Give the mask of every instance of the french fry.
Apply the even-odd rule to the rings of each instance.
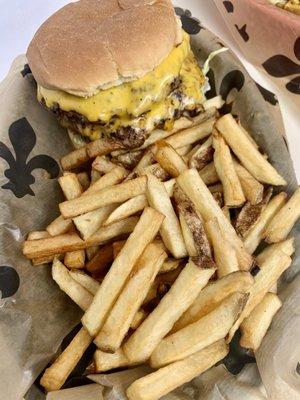
[[[273,185],[286,185],[285,179],[279,175],[279,174],[275,169],[263,156],[258,150],[249,138],[234,119],[230,113],[218,119],[216,123],[216,127],[222,135],[243,166],[260,182],[261,182]]]
[[[148,314],[145,311],[141,309],[139,309],[135,314],[133,320],[131,321],[130,328],[136,330],[146,318]]]
[[[84,328],[81,328],[71,342],[60,355],[50,367],[46,369],[40,381],[41,386],[43,386],[47,391],[51,391],[58,390],[62,387],[68,377],[80,360],[86,350],[92,342],[92,338]]]
[[[55,258],[53,262],[52,269],[52,276],[54,280],[58,285],[62,291],[63,291],[83,310],[87,310],[90,305],[92,301],[93,297],[89,291],[88,291],[80,284],[71,277],[68,270],[59,260]]]
[[[209,136],[207,140],[196,149],[196,151],[191,150],[193,151],[189,154],[189,167],[192,168],[197,168],[195,169],[200,170],[203,168],[213,160],[212,136]]]
[[[127,177],[125,180],[133,179],[137,177],[142,174],[142,171],[147,167],[155,162],[151,149],[148,150],[147,149],[139,162],[136,166]]]
[[[229,351],[224,341],[219,341],[199,351],[180,361],[171,364],[137,380],[129,386],[126,393],[129,400],[156,400],[185,383],[190,381],[194,378],[210,368],[225,357]]]
[[[65,266],[70,269],[80,269],[84,268],[85,264],[85,251],[83,250],[76,250],[74,251],[68,252],[65,254],[64,261]]]
[[[131,217],[115,223],[107,227],[102,227],[93,235],[88,240],[83,240],[75,233],[61,235],[54,237],[36,240],[31,240],[23,242],[23,253],[26,257],[31,259],[33,258],[46,257],[71,251],[84,249],[88,247],[101,244],[116,237],[127,234],[132,232],[138,220],[136,217]]]
[[[104,223],[110,214],[115,210],[116,206],[115,204],[110,204],[87,213],[78,216],[72,219],[82,238],[87,239],[93,235]]]
[[[126,242],[127,241],[121,240],[123,241],[118,241],[113,243],[112,245],[113,251],[113,255],[114,259],[117,257],[123,247]]]
[[[115,352],[121,345],[129,329],[135,315],[142,304],[153,282],[167,255],[159,246],[150,243],[145,249],[135,265],[130,275],[129,279],[111,310],[109,315],[99,333],[96,337],[94,341],[98,348],[104,351],[111,352]]]
[[[91,185],[93,185],[100,179],[101,175],[101,173],[96,170],[95,171],[92,167],[91,174]]]
[[[82,187],[83,191],[87,190],[89,188],[90,184],[90,180],[89,176],[87,172],[81,172],[77,174],[77,178],[79,182]]]
[[[255,351],[259,348],[264,337],[265,336],[274,316],[281,307],[282,303],[278,296],[272,293],[267,293],[260,303],[258,304],[244,321],[240,324],[241,333],[240,346],[251,349]]]
[[[54,257],[61,258],[62,255],[57,254],[59,255],[54,255],[46,257],[34,258],[31,261],[32,265],[35,266],[51,263],[53,262]]]
[[[124,167],[129,169],[130,170],[134,169],[142,157],[143,155],[143,151],[141,150],[131,150],[122,154],[115,155],[112,153],[113,156],[112,160],[118,164],[120,164]]]
[[[236,252],[231,243],[227,239],[223,233],[218,222],[217,218],[207,222],[205,226],[208,234],[213,245],[214,253],[215,260],[217,265],[217,272],[219,279],[227,275],[239,270],[239,266],[237,257]]]
[[[87,163],[90,159],[85,146],[81,148],[73,151],[62,157],[60,161],[62,168],[64,171],[68,171],[74,169],[75,169]]]
[[[274,243],[279,242],[287,238],[294,225],[300,216],[300,188],[298,188],[287,202],[279,211],[267,226],[263,234],[267,243]]]
[[[96,158],[94,157],[106,155],[112,152],[113,151],[124,148],[125,147],[121,144],[108,139],[101,138],[101,139],[96,140],[91,142],[85,147],[87,155],[91,158]]]
[[[116,165],[107,158],[104,156],[97,156],[93,162],[92,164],[92,168],[96,170],[102,174],[105,174],[111,171]]]
[[[186,157],[192,149],[193,147],[193,145],[191,144],[184,146],[180,148],[176,149],[176,151],[179,155],[183,157],[184,160],[186,160]]]
[[[147,175],[148,182],[148,186],[146,196],[150,205],[165,216],[165,218],[160,229],[160,234],[166,247],[172,254],[176,258],[182,258],[187,256],[187,252],[178,220],[167,192],[163,183],[161,182],[151,174]]]
[[[216,109],[220,109],[224,105],[225,101],[223,100],[221,94],[210,99],[204,101],[203,106],[205,110],[212,108],[210,107],[215,107]]]
[[[91,260],[86,264],[86,270],[92,274],[93,276],[98,277],[103,276],[105,272],[106,273],[108,268],[113,261],[114,260],[113,249],[112,245],[111,244],[101,247]]]
[[[230,242],[236,251],[240,269],[245,270],[249,270],[252,264],[252,258],[246,250],[241,240],[236,233],[230,222],[225,216],[219,206],[218,206],[209,190],[204,183],[195,168],[190,170],[186,171],[176,179],[177,183],[194,204],[196,210],[203,218],[205,222],[217,218],[222,232],[226,236],[226,240]]]
[[[210,283],[201,291],[196,299],[175,324],[171,332],[172,333],[176,332],[190,324],[195,322],[215,309],[227,297],[235,292],[239,292],[246,293],[254,283],[254,279],[250,273],[245,271],[236,271],[217,280]]]
[[[225,206],[223,206],[222,209],[222,211],[225,216],[228,220],[230,223],[231,221],[230,211],[229,207]]]
[[[99,349],[96,350],[94,356],[95,367],[96,373],[99,373],[122,367],[127,367],[137,365],[135,364],[130,362],[126,357],[121,347],[114,352],[115,353],[110,353],[104,352]]]
[[[212,194],[215,193],[223,193],[223,188],[222,184],[214,184],[216,185],[208,186],[208,188]]]
[[[84,193],[84,195],[91,194],[91,193],[99,191],[122,182],[127,175],[127,172],[123,167],[119,166],[114,166],[114,168],[110,171],[104,175],[100,177],[93,183],[91,185]]]
[[[236,331],[245,318],[247,318],[255,307],[262,301],[266,293],[267,293],[274,283],[276,283],[283,272],[290,266],[292,261],[291,258],[284,253],[280,250],[273,253],[268,260],[267,260],[262,264],[259,272],[254,278],[254,283],[249,290],[250,295],[247,303],[239,318],[238,319],[230,330],[227,340],[229,344]]]
[[[165,335],[171,330],[173,325],[178,319],[194,301],[199,293],[206,285],[208,281],[215,271],[214,269],[202,269],[196,266],[191,259],[181,272],[176,280],[166,295],[162,299],[158,305],[154,310],[144,321],[123,346],[124,353],[130,361],[137,362],[143,361],[149,358],[153,351]]]
[[[232,294],[211,312],[195,322],[176,332],[163,339],[155,349],[150,358],[150,365],[154,368],[159,368],[171,363],[181,360],[219,340],[224,339],[244,308],[248,298],[248,294],[240,293],[237,292]]]
[[[213,133],[213,146],[215,150],[214,155],[214,162],[217,173],[222,183],[224,193],[225,205],[229,207],[239,207],[244,204],[246,200],[237,174],[234,166],[230,150],[228,146],[222,136],[221,136],[216,129]]]
[[[198,251],[195,243],[193,235],[190,229],[185,220],[184,216],[182,212],[179,212],[179,220],[182,233],[187,251],[189,256],[191,257],[195,257],[198,255]]]
[[[96,254],[99,250],[99,246],[95,245],[96,246],[91,246],[85,249],[88,261],[89,260],[91,260]]]
[[[253,254],[256,249],[261,241],[263,240],[264,236],[264,232],[269,223],[284,205],[286,203],[286,199],[287,195],[283,192],[282,192],[272,198],[268,204],[264,209],[260,215],[259,219],[255,224],[248,232],[244,238],[244,244],[249,253]]]
[[[224,204],[223,199],[223,193],[221,192],[216,192],[212,193],[212,194],[215,200],[221,209],[222,207],[223,209]],[[230,208],[232,207],[226,206],[224,207]]]
[[[160,164],[156,163],[154,164],[152,164],[139,171],[139,175],[142,176],[146,176],[144,175],[151,174],[155,176],[155,177],[161,181],[165,181],[170,178],[170,176],[168,172],[164,170],[164,169]]]
[[[219,177],[216,170],[215,166],[213,162],[212,162],[208,164],[203,168],[199,171],[201,178],[206,185],[211,185],[216,183],[220,181]]]
[[[140,177],[99,191],[96,191],[73,200],[64,202],[59,205],[61,213],[65,218],[72,218],[85,213],[92,211],[110,204],[123,202],[131,198],[146,193],[147,181],[146,177]]]
[[[280,242],[268,246],[259,254],[256,257],[256,262],[258,266],[262,265],[273,254],[273,252],[276,252],[280,250],[289,256],[292,256],[295,250],[295,241],[294,237],[292,237]]]
[[[68,173],[64,173],[64,175],[58,178],[58,181],[66,199],[69,200],[75,199],[81,195],[83,191],[82,186],[81,186],[76,174],[74,173],[66,172]]]
[[[103,325],[108,313],[112,308],[136,262],[146,247],[155,237],[162,223],[164,217],[156,211],[150,208],[146,208],[118,256],[114,261],[109,271],[106,275],[101,285],[99,290],[95,296],[91,305],[81,320],[83,324],[92,336],[96,336]]]
[[[181,173],[188,168],[184,160],[176,151],[171,145],[164,141],[158,141],[152,150],[155,159],[168,174],[173,177],[177,177]]]
[[[67,233],[68,232],[74,227],[73,222],[71,219],[64,219],[61,215],[58,217],[48,225],[46,229],[49,235],[51,236],[55,236]]]
[[[235,228],[237,232],[241,237],[245,237],[249,231],[255,224],[259,219],[261,214],[267,205],[273,193],[273,189],[269,188],[266,192],[261,202],[254,205],[249,202],[246,203],[239,213],[235,223]]]
[[[172,259],[167,259],[163,264],[160,269],[159,274],[163,274],[167,272],[169,272],[175,270],[179,267],[181,261],[180,260]]]
[[[141,211],[146,207],[148,206],[148,202],[146,197],[147,196],[143,194],[138,196],[137,196],[130,199],[123,203],[115,209],[112,212],[104,223],[103,225],[105,226],[109,225],[114,222],[118,221],[135,214]]]
[[[263,197],[264,188],[262,184],[257,181],[244,167],[235,160],[233,160],[234,164],[234,167],[240,182],[243,191],[246,198],[250,203],[254,205],[259,203],[262,201]]]
[[[87,274],[85,272],[76,270],[72,270],[70,271],[69,272],[70,276],[93,295],[95,295],[100,285],[98,281],[97,281]]]
[[[29,233],[27,237],[27,240],[36,240],[40,239],[49,238],[50,236],[50,234],[46,231],[33,231]]]

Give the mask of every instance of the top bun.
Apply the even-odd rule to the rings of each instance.
[[[170,0],[83,0],[67,5],[51,16],[37,31],[27,50],[27,56],[30,67],[37,82],[44,87],[51,89],[59,89],[78,96],[92,96],[97,90],[119,85],[123,82],[133,80],[143,76],[158,66],[174,47],[182,41],[181,27]]]

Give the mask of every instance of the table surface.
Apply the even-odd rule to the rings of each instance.
[[[1,34],[0,47],[0,81],[4,78],[14,58],[18,55],[25,52],[30,40],[41,23],[51,14],[64,5],[70,2],[70,0],[30,0],[25,2],[24,0],[0,0],[0,30]],[[297,176],[300,180],[300,159],[297,154],[297,150],[300,146],[299,123],[300,121],[292,122],[290,106],[280,94],[276,92],[266,77],[246,60],[240,51],[230,32],[218,11],[212,0],[174,0],[175,4],[191,11],[201,22],[206,27],[223,40],[240,59],[252,77],[261,85],[276,93],[282,110],[283,118],[291,153],[294,163]]]

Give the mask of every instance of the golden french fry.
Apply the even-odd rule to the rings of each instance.
[[[91,273],[94,277],[98,278],[99,277],[103,277],[111,263],[112,263],[114,259],[113,248],[111,244],[110,244],[102,247],[101,247],[91,260],[86,264],[86,270]]]
[[[91,174],[91,185],[93,185],[100,179],[101,175],[101,173],[96,170],[95,171],[92,167]]]
[[[176,332],[163,339],[155,349],[150,358],[150,365],[154,368],[159,368],[173,362],[181,360],[219,340],[224,339],[244,308],[248,298],[248,294],[240,293],[237,292],[232,294],[211,312],[195,322]]]
[[[65,266],[69,268],[70,269],[80,269],[84,268],[85,264],[85,251],[83,250],[77,250],[69,252],[68,252],[65,254],[64,261]]]
[[[216,127],[223,136],[229,146],[238,158],[243,166],[259,181],[273,185],[286,185],[285,179],[279,175],[279,174],[275,169],[263,156],[258,150],[253,143],[245,133],[244,131],[234,119],[230,113],[225,115],[216,121]]]
[[[116,206],[115,204],[110,204],[103,207],[97,209],[93,211],[83,214],[73,218],[73,221],[82,238],[87,239],[93,235],[102,225],[105,226],[104,222],[105,222],[109,215],[115,210]]]
[[[223,137],[222,137],[216,129],[213,133],[213,146],[215,150],[214,155],[214,162],[217,173],[222,183],[224,193],[225,205],[229,207],[239,207],[244,204],[246,200],[237,174],[234,166],[230,150]]]
[[[181,173],[188,168],[184,160],[171,145],[164,141],[158,141],[152,150],[155,159],[160,165],[169,175],[173,177],[177,177]]]
[[[92,342],[92,338],[84,328],[81,328],[80,330],[73,339],[70,343],[54,362],[50,367],[46,369],[40,381],[41,386],[43,386],[47,391],[51,391],[58,390],[62,387],[68,377],[80,360],[86,350],[91,343]]]
[[[225,216],[228,220],[230,223],[231,221],[230,211],[229,207],[225,206],[223,206],[222,209],[222,211]]]
[[[96,337],[94,341],[98,348],[104,351],[110,352],[114,352],[119,348],[129,329],[135,315],[142,304],[158,272],[167,256],[161,247],[150,243],[145,249],[135,265],[126,284],[111,310],[109,315],[99,333]]]
[[[219,341],[199,351],[180,361],[171,364],[137,380],[129,386],[126,393],[129,400],[157,400],[183,384],[190,381],[194,378],[210,368],[225,357],[228,353],[229,350],[224,341]]]
[[[250,203],[254,205],[259,203],[262,201],[263,197],[264,188],[262,184],[257,181],[246,169],[235,160],[233,160],[234,164],[234,167],[240,182],[243,191],[246,198]]]
[[[222,192],[216,192],[212,193],[212,194],[215,200],[221,209],[222,208],[224,207],[223,194]],[[232,207],[225,206],[225,207],[230,208]]]
[[[189,144],[180,148],[177,148],[176,151],[179,155],[183,157],[184,160],[187,160],[187,158],[186,158],[190,151],[192,150],[193,146],[192,144]]]
[[[69,272],[70,276],[93,295],[95,295],[100,285],[98,281],[97,281],[87,274],[85,272],[76,270],[72,270],[70,271]]]
[[[113,158],[111,159],[118,164],[120,164],[124,167],[129,169],[130,170],[134,169],[142,157],[143,155],[143,151],[141,150],[131,150],[122,154],[114,155],[114,153],[112,153]]]
[[[114,259],[116,258],[125,244],[126,242],[126,240],[123,240],[115,242],[112,244],[113,251],[113,255]]]
[[[83,324],[93,337],[97,335],[103,324],[109,312],[114,304],[135,264],[148,244],[154,239],[161,225],[164,218],[160,213],[150,208],[146,208],[118,256],[114,261],[109,271],[106,275],[98,291],[93,300],[92,304],[84,315],[82,319]]]
[[[204,109],[207,110],[211,108],[211,107],[215,107],[216,109],[220,109],[224,105],[225,101],[223,100],[221,95],[218,95],[210,99],[204,101],[203,104]]]
[[[222,232],[226,238],[226,240],[230,242],[236,251],[240,269],[245,270],[249,270],[252,264],[252,258],[246,250],[241,240],[236,233],[230,222],[225,216],[213,197],[206,185],[204,183],[199,174],[194,168],[190,170],[186,171],[176,179],[177,183],[194,204],[196,210],[203,218],[205,222],[217,218]]]
[[[86,310],[90,305],[92,301],[93,297],[85,288],[71,277],[68,270],[59,260],[55,258],[53,262],[52,269],[52,276],[55,282],[59,285],[60,289],[66,293],[82,310]]]
[[[139,309],[135,314],[133,320],[131,321],[130,328],[136,330],[146,318],[148,314],[142,309]]]
[[[213,162],[212,162],[208,164],[203,168],[199,171],[201,178],[206,185],[211,185],[216,183],[220,181],[219,177],[216,170],[215,166]]]
[[[239,318],[238,319],[230,330],[227,341],[230,342],[234,335],[234,334],[244,319],[248,317],[252,311],[263,299],[266,293],[267,293],[274,283],[276,283],[283,272],[290,266],[292,261],[291,258],[284,253],[280,250],[273,253],[268,260],[267,260],[262,264],[258,273],[254,278],[254,283],[249,290],[250,295],[247,303]]]
[[[272,293],[267,293],[262,300],[252,311],[249,315],[240,325],[241,333],[240,346],[251,349],[255,351],[259,348],[264,337],[265,336],[274,316],[283,304],[277,295]]]
[[[33,231],[29,233],[27,237],[27,240],[36,240],[40,239],[49,238],[50,236],[50,234],[46,231]]]
[[[195,169],[200,170],[203,168],[213,160],[212,136],[209,136],[207,140],[201,145],[199,145],[198,149],[196,146],[191,152],[188,156],[189,158],[189,167],[192,168],[197,168]]]
[[[266,192],[261,202],[254,205],[249,202],[246,203],[239,213],[235,223],[235,228],[237,232],[241,237],[245,237],[250,230],[256,223],[259,219],[261,214],[266,207],[273,193],[273,189],[269,188]]]
[[[81,172],[77,174],[77,178],[79,182],[82,187],[83,191],[87,190],[89,188],[90,184],[90,178],[87,172]]]
[[[150,174],[147,175],[148,183],[146,196],[150,205],[165,216],[165,218],[160,229],[160,234],[166,247],[172,254],[176,258],[182,258],[187,256],[187,252],[178,220],[172,205],[171,201],[163,183],[158,180],[157,178]]]
[[[195,243],[193,235],[189,227],[186,222],[186,221],[182,212],[179,212],[179,220],[182,233],[184,240],[185,245],[189,256],[191,257],[195,257],[198,255],[198,251]]]
[[[212,194],[215,193],[223,193],[223,188],[222,184],[214,184],[216,185],[208,186],[208,188]]]
[[[179,267],[181,260],[171,259],[167,259],[163,264],[161,267],[160,271],[159,269],[159,274],[163,274],[167,272],[173,271],[175,270]]]
[[[143,194],[138,196],[137,196],[130,199],[123,203],[115,209],[112,212],[104,223],[103,225],[105,226],[109,225],[114,222],[118,221],[135,214],[141,211],[146,207],[148,206],[148,202],[146,197],[147,196]]]
[[[58,181],[66,199],[69,200],[75,199],[81,195],[83,191],[82,186],[81,186],[76,174],[74,173],[66,172],[68,173],[64,173],[64,175],[58,178]]]
[[[115,166],[112,170],[108,172],[104,175],[100,177],[93,183],[91,185],[84,193],[84,195],[93,193],[94,192],[99,191],[122,182],[127,175],[127,172],[123,167],[119,166]]]
[[[59,255],[59,254],[54,256],[54,255],[46,257],[34,258],[31,261],[32,265],[35,266],[46,264],[53,262],[54,257],[60,258],[63,255]]]
[[[258,220],[252,228],[248,232],[244,238],[244,244],[249,253],[253,254],[256,249],[261,241],[263,240],[264,236],[264,232],[269,223],[284,205],[286,203],[286,199],[287,195],[283,192],[282,192],[272,198],[262,212]]]
[[[63,170],[66,171],[74,169],[79,167],[87,163],[90,159],[90,158],[87,152],[86,147],[81,147],[83,148],[77,149],[66,155],[61,158],[60,162]]]
[[[126,357],[121,347],[114,352],[115,353],[110,353],[104,352],[99,349],[96,350],[94,356],[95,367],[96,373],[99,373],[122,367],[127,367],[136,365],[135,363],[131,363]]]
[[[269,259],[274,252],[278,252],[280,250],[289,256],[291,256],[295,251],[295,241],[294,237],[292,237],[280,242],[276,243],[268,246],[260,253],[256,256],[256,262],[258,266],[262,265],[263,263]]]
[[[99,246],[95,245],[96,246],[91,246],[85,249],[88,261],[89,260],[91,260],[96,254],[99,250]]]
[[[263,234],[263,235],[268,243],[274,243],[279,242],[287,238],[288,235],[297,221],[300,216],[300,188],[298,188],[287,202],[279,211],[267,226]]]
[[[156,163],[148,166],[141,170],[139,170],[139,174],[140,176],[144,176],[148,174],[151,174],[161,181],[165,181],[170,178],[170,176],[168,172],[164,170],[162,166],[160,164]]]
[[[176,280],[166,295],[162,299],[158,305],[131,336],[123,346],[124,353],[130,361],[143,361],[149,358],[153,351],[165,335],[171,330],[173,325],[178,319],[194,301],[199,293],[206,284],[215,271],[214,269],[202,269],[196,266],[191,259],[181,272]]]
[[[142,171],[147,167],[155,162],[151,149],[148,150],[147,149],[139,162],[136,166],[127,177],[125,180],[127,180],[135,178],[142,174]]]
[[[58,217],[48,225],[46,229],[49,235],[51,236],[55,236],[67,233],[68,232],[73,228],[73,221],[70,219],[64,219],[61,215]]]
[[[111,171],[116,165],[107,158],[104,156],[97,156],[93,162],[92,164],[92,168],[96,170],[102,174],[105,174]]]
[[[207,222],[205,226],[208,234],[213,245],[214,252],[214,256],[217,266],[217,272],[219,279],[227,275],[239,270],[239,266],[236,252],[231,243],[227,240],[226,235],[224,235],[221,229],[217,218]]]
[[[91,142],[85,147],[87,154],[90,158],[94,158],[98,156],[101,156],[106,155],[112,152],[113,151],[124,148],[125,147],[121,144],[117,142],[108,139],[102,138]]]
[[[194,302],[186,311],[175,324],[171,332],[173,333],[195,322],[212,311],[227,297],[235,292],[239,292],[246,293],[254,283],[254,279],[250,273],[245,271],[236,271],[219,279],[208,284],[199,294]]]
[[[114,186],[108,187],[105,189],[87,194],[73,200],[64,202],[59,205],[61,213],[65,218],[72,218],[85,213],[92,211],[110,204],[123,202],[131,198],[145,193],[147,186],[147,177],[140,177],[135,179],[128,181],[122,183]]]

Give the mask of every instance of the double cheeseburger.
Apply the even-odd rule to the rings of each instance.
[[[67,5],[52,16],[40,27],[30,44],[27,53],[28,62],[37,84],[37,92],[38,100],[57,117],[61,124],[74,134],[73,139],[78,134],[86,141],[92,141],[104,137],[119,142],[126,148],[135,148],[140,147],[154,128],[171,129],[175,120],[182,116],[193,117],[202,112],[203,90],[205,79],[190,46],[189,36],[183,31],[170,0],[82,0]]]

